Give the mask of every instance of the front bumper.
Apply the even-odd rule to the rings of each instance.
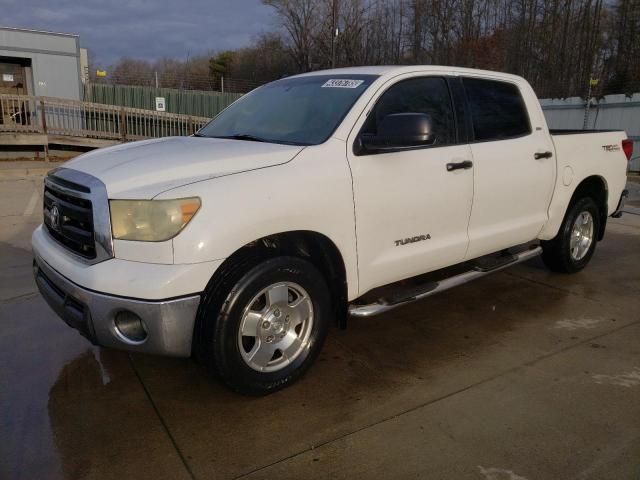
[[[193,331],[197,311],[200,301],[200,294],[176,299],[147,301],[103,294],[86,289],[70,281],[51,267],[40,257],[36,254],[33,265],[35,279],[39,290],[52,309],[70,326],[76,329],[93,343],[102,346],[155,354],[183,357],[190,356]],[[134,313],[142,320],[147,334],[143,341],[131,341],[117,329],[115,319],[117,314],[124,311]]]

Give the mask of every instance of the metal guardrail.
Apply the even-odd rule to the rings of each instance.
[[[0,94],[0,133],[59,135],[75,137],[128,141],[169,136],[182,136],[192,134],[208,122],[208,118],[133,108],[115,106],[49,97]]]

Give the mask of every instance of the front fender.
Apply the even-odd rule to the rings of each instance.
[[[189,224],[173,241],[174,263],[193,263],[224,259],[245,245],[260,238],[278,233],[300,230],[320,233],[329,238],[336,246],[344,259],[350,298],[355,298],[358,290],[354,209],[351,176],[345,156],[344,142],[336,139],[331,139],[322,145],[307,147],[294,159],[288,163],[209,180],[179,187],[163,193],[156,198],[177,198],[198,195],[202,201],[201,209]]]

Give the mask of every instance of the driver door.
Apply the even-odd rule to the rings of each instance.
[[[360,288],[361,294],[373,288],[460,262],[464,259],[469,242],[467,230],[470,216],[473,194],[473,173],[470,148],[463,134],[464,128],[456,126],[456,114],[450,91],[451,83],[443,76],[414,76],[394,82],[373,99],[365,119],[361,117],[350,135],[347,153],[353,180]],[[376,151],[350,147],[359,145],[362,135],[375,136],[382,119],[389,115],[398,113],[425,113],[431,118],[434,138],[431,144]]]

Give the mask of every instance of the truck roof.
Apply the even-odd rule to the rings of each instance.
[[[418,72],[423,72],[427,73],[432,72],[456,74],[465,74],[486,76],[495,78],[498,77],[507,79],[523,81],[522,77],[506,73],[486,70],[475,69],[460,67],[433,65],[404,65],[400,66],[388,65],[382,65],[380,66],[365,66],[341,68],[315,71],[302,74],[297,76],[327,75],[330,74],[362,74],[377,75],[385,77],[392,77],[400,74]]]

